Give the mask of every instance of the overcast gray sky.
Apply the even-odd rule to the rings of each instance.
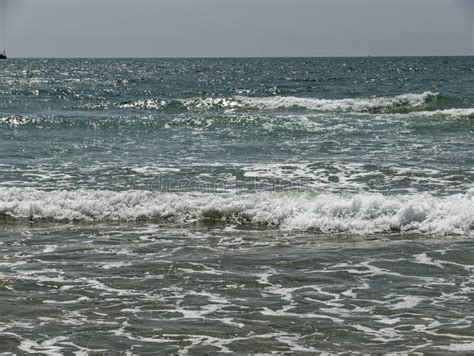
[[[2,22],[0,39],[10,55],[16,57],[155,57],[260,56],[335,56],[400,55],[474,55],[474,0],[0,0],[4,2],[0,16]]]

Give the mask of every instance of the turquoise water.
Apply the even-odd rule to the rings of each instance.
[[[163,59],[5,60],[0,67],[0,351],[45,353],[98,352],[169,353],[184,352],[450,352],[474,350],[473,317],[474,188],[473,181],[474,59],[470,57],[443,58]]]

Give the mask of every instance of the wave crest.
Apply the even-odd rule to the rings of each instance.
[[[427,194],[391,196],[367,193],[349,196],[334,194],[317,195],[309,192],[275,192],[215,194],[205,193],[163,193],[147,191],[131,191],[121,192],[88,190],[66,191],[46,191],[29,188],[0,188],[0,214],[8,218],[19,219],[65,221],[117,221],[158,220],[185,223],[211,222],[236,225],[263,226],[285,230],[316,231],[327,233],[345,233],[366,234],[400,232],[408,232],[438,235],[471,235],[474,224],[474,194],[471,192],[444,197],[435,197]]]
[[[390,97],[355,98],[339,99],[324,99],[284,96],[262,97],[252,97],[238,96],[230,98],[197,98],[165,100],[149,99],[127,102],[120,104],[122,108],[162,110],[168,109],[199,110],[226,109],[242,109],[265,110],[300,109],[324,112],[381,112],[393,110],[410,109],[419,108],[438,97],[439,93],[428,91],[420,94],[406,94]]]
[[[287,97],[244,98],[241,96],[240,101],[246,106],[259,109],[267,109],[272,110],[294,108],[301,108],[315,111],[334,112],[370,112],[404,108],[414,108],[421,107],[429,101],[439,96],[440,94],[428,91],[420,94],[407,94],[391,97],[383,97],[344,99],[338,99],[334,100],[309,98]]]

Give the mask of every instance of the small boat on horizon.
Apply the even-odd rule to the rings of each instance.
[[[7,59],[7,56],[5,51],[4,49],[1,53],[0,51],[0,59]]]

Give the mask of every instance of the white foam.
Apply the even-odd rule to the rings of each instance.
[[[208,193],[166,193],[146,191],[126,191],[122,192],[89,190],[61,191],[46,191],[29,188],[0,188],[0,214],[15,219],[45,219],[63,221],[99,221],[168,220],[181,223],[189,223],[212,220],[234,225],[260,225],[287,230],[314,230],[326,233],[337,233],[344,232],[362,234],[371,234],[397,231],[439,235],[471,235],[474,224],[474,195],[469,192],[443,197],[435,197],[428,194],[385,196],[381,194],[366,193],[353,195],[331,194],[316,194],[308,192],[260,192],[252,194],[235,192],[218,194]]]
[[[217,108],[226,108],[230,109],[243,106],[237,99],[231,98],[215,98],[210,97],[206,98],[173,99],[168,100],[160,99],[144,99],[120,104],[120,107],[124,108],[145,109],[161,110],[174,105],[189,110],[197,110]]]
[[[435,261],[425,253],[414,255],[416,263],[422,264],[435,266],[440,268],[444,268],[443,264],[437,261]]]
[[[145,109],[161,110],[171,106],[180,107],[189,110],[207,110],[217,108],[234,110],[233,109],[243,109],[273,110],[296,108],[326,112],[359,112],[382,111],[386,109],[400,108],[404,107],[411,108],[415,108],[422,107],[431,98],[437,97],[439,93],[427,91],[422,93],[411,93],[388,97],[351,98],[337,99],[324,99],[304,97],[284,96],[255,97],[239,96],[228,98],[200,97],[185,99],[173,99],[169,100],[159,99],[145,99],[119,104],[122,108]]]
[[[421,298],[414,296],[406,296],[401,299],[403,300],[396,303],[391,306],[391,309],[409,309],[414,307],[420,303],[422,301]]]
[[[409,107],[413,108],[420,107],[425,104],[428,99],[438,96],[438,93],[428,91],[420,94],[406,94],[390,97],[355,98],[339,99],[332,100],[328,99],[307,98],[295,97],[286,97],[280,96],[255,98],[249,97],[238,97],[239,102],[245,106],[260,109],[266,109],[273,110],[287,108],[300,108],[318,111],[333,112],[366,112],[401,107]]]
[[[57,248],[59,246],[55,245],[49,245],[44,248],[42,252],[45,253],[50,253],[54,252]]]
[[[131,167],[130,170],[136,173],[143,174],[152,174],[171,173],[179,172],[182,170],[179,168],[170,167],[162,166],[164,167],[158,166],[140,166],[136,167]]]
[[[65,341],[69,338],[62,336],[58,336],[56,337],[39,342],[34,341],[25,339],[21,341],[20,346],[19,344],[18,349],[26,353],[33,353],[37,354],[38,352],[48,355],[61,355],[64,347],[56,345],[62,343],[60,342]]]
[[[429,111],[423,111],[417,112],[414,114],[412,113],[411,115],[430,117],[439,116],[460,117],[474,117],[474,108],[454,108],[452,109],[437,110]]]
[[[390,120],[394,118],[403,120],[408,119],[430,118],[449,119],[453,119],[474,118],[474,108],[451,108],[449,109],[443,109],[427,111],[428,110],[423,110],[413,111],[401,113],[383,113],[377,114],[376,118],[381,119],[386,119]]]
[[[120,104],[120,107],[125,108],[131,108],[150,109],[161,109],[167,106],[168,104],[169,103],[165,100],[146,99],[142,100],[139,100]]]
[[[450,351],[457,352],[474,351],[474,342],[465,342],[467,343],[451,344],[445,347],[438,347],[441,348],[441,349]]]
[[[393,328],[385,327],[387,328],[374,329],[358,324],[352,325],[352,327],[359,331],[361,331],[369,335],[372,335],[373,339],[378,341],[385,342],[390,342],[397,341],[402,339],[402,334],[397,329]]]

